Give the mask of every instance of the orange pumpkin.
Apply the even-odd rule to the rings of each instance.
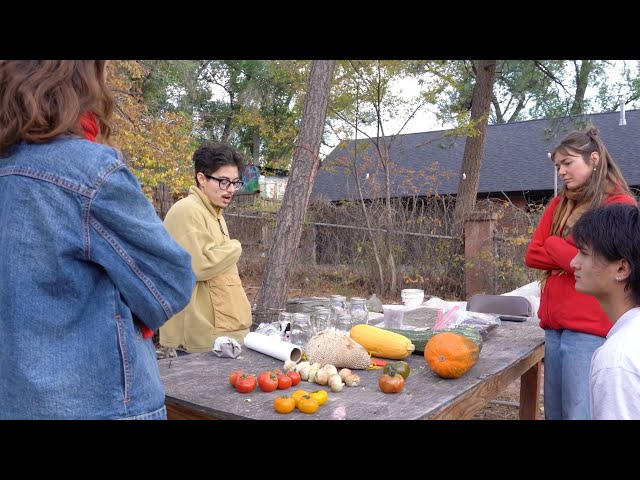
[[[477,363],[480,350],[477,344],[465,336],[456,333],[448,332],[444,332],[433,336],[427,343],[424,352],[424,357],[431,370],[437,374],[440,378],[460,378]]]

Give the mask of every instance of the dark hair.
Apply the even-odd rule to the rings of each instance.
[[[227,165],[236,165],[240,174],[244,166],[244,156],[232,146],[227,143],[215,143],[211,141],[206,141],[194,152],[193,157],[196,179],[196,185],[198,184],[197,177],[197,173],[200,172],[207,174],[212,174],[221,167]]]
[[[92,111],[97,121],[102,142],[108,142],[110,131],[108,120],[113,109],[113,100],[106,83],[106,60],[0,60],[0,155],[6,155],[13,145],[21,141],[29,143],[44,143],[62,135],[76,134],[81,136],[80,115]]]
[[[638,207],[633,205],[616,203],[595,208],[584,213],[574,226],[572,230],[572,235],[578,248],[589,247],[593,255],[611,262],[624,259],[629,263],[631,272],[625,287],[625,291],[631,291],[635,304],[640,306],[640,211]]]
[[[580,154],[587,165],[592,166],[591,153],[598,152],[600,160],[589,181],[586,185],[580,198],[575,198],[578,203],[586,199],[591,209],[601,204],[609,182],[615,187],[618,192],[624,193],[633,198],[635,197],[628,186],[619,168],[609,153],[598,133],[597,128],[590,123],[584,130],[570,133],[552,150],[550,158],[553,162],[555,155],[559,152],[564,155],[575,153]]]

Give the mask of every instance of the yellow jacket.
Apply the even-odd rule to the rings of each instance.
[[[229,336],[242,343],[252,321],[250,305],[238,274],[237,264],[243,249],[238,240],[229,238],[226,223],[219,208],[214,206],[196,186],[191,186],[187,197],[176,202],[169,210],[164,220],[164,225],[177,243],[191,254],[192,267],[196,277],[196,282],[189,305],[160,327],[160,345],[185,350],[190,353],[210,351],[216,338],[220,336]]]

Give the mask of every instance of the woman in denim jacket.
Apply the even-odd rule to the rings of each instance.
[[[151,335],[189,302],[195,281],[189,254],[170,237],[131,172],[126,168],[119,151],[106,145],[110,132],[108,121],[113,104],[106,82],[106,61],[2,60],[0,68],[0,419],[165,419],[164,394]]]

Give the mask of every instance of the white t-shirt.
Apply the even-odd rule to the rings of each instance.
[[[590,376],[591,410],[591,417],[596,420],[615,419],[640,419],[640,306],[624,313],[608,333],[605,343],[594,352],[591,363]]]

